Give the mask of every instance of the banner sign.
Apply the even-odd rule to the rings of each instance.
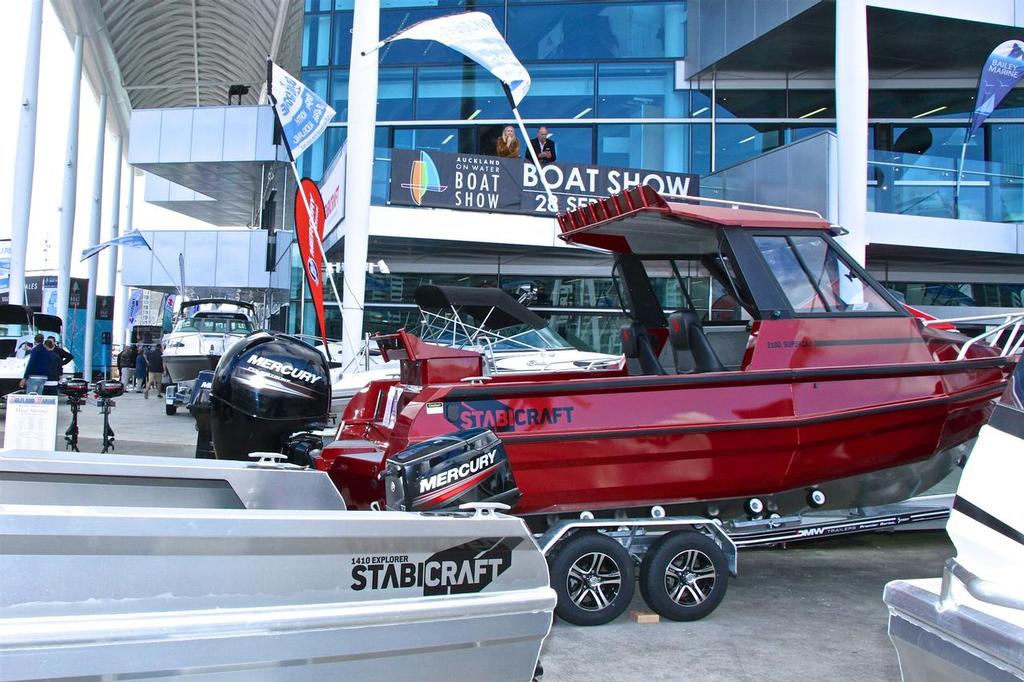
[[[346,171],[347,155],[347,139],[325,171],[320,184],[320,191],[324,201],[325,225],[324,230],[325,236],[330,234],[344,218],[345,204]]]
[[[135,325],[141,311],[143,290],[139,289],[132,289],[124,310],[125,319],[124,320],[124,326],[129,328]]]
[[[660,193],[699,196],[699,175],[685,173],[675,173],[567,163],[551,164],[543,168],[544,177],[554,194],[554,206],[546,195],[536,165],[522,160],[481,155],[394,149],[391,155],[390,204],[551,216],[578,208],[640,185],[650,185]]]
[[[975,109],[972,114],[967,136],[968,139],[987,119],[999,105],[1012,88],[1024,77],[1024,43],[1017,40],[1009,40],[996,47],[985,62],[979,80]]]
[[[315,92],[274,63],[272,73],[273,77],[272,90],[276,112],[293,159],[297,159],[326,129],[336,112]]]
[[[6,396],[7,404],[4,438],[4,448],[11,449],[49,451],[55,450],[58,414],[58,397],[30,394],[10,394]]]
[[[301,188],[296,190],[294,210],[296,236],[309,287],[320,327],[320,332],[326,346],[326,332],[323,297],[323,278],[322,265],[324,261],[321,246],[325,221],[325,209],[323,199],[315,182],[307,177],[301,180]],[[308,200],[308,211],[304,206],[303,189]],[[321,237],[318,241],[316,233]]]

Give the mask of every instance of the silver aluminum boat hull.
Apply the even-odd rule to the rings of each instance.
[[[0,453],[0,595],[0,681],[92,677],[163,679],[185,675],[222,680],[489,680],[530,680],[556,603],[543,557],[520,519],[485,514],[438,516],[384,512],[346,512],[329,479],[318,471],[261,467],[241,462],[196,462],[150,457]],[[142,506],[148,488],[157,505]]]

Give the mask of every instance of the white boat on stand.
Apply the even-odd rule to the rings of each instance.
[[[497,514],[483,503],[476,510],[442,515],[348,511],[326,474],[270,461],[248,463],[117,455],[7,451],[0,454],[0,680],[189,678],[228,680],[496,681],[533,679],[542,641],[550,629],[555,599],[544,558],[521,520]]]
[[[35,313],[27,306],[8,304],[0,304],[0,397],[17,390],[26,370],[28,359],[26,349],[34,345],[34,337],[38,332],[47,337],[53,336],[63,344],[63,324],[58,316]],[[72,375],[75,371],[75,360],[63,366],[62,373]]]
[[[957,556],[946,561],[942,578],[892,581],[885,586],[884,599],[889,608],[889,633],[897,651],[904,682],[948,682],[964,680],[1024,680],[1024,507],[1020,503],[1020,489],[1024,479],[1024,365],[1018,365],[1006,392],[994,409],[989,424],[983,427],[963,472],[946,529],[957,550]]]

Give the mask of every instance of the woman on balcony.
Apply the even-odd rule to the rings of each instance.
[[[518,158],[520,154],[520,144],[512,125],[507,125],[504,129],[496,144],[496,152],[499,157]]]

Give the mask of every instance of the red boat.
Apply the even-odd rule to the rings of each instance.
[[[614,278],[629,324],[622,329],[624,366],[581,373],[485,377],[481,357],[476,353],[427,345],[405,331],[377,339],[388,358],[401,358],[401,379],[374,382],[350,403],[335,440],[324,449],[316,465],[329,473],[353,509],[392,502],[396,478],[384,475],[391,466],[451,447],[442,436],[465,429],[474,439],[482,428],[495,432],[505,449],[515,494],[491,496],[514,503],[514,511],[542,528],[560,515],[646,513],[659,504],[670,514],[691,513],[732,518],[744,514],[797,513],[810,507],[852,507],[903,500],[919,493],[947,475],[986,419],[993,399],[1001,395],[1016,358],[958,333],[939,329],[910,314],[834,241],[842,231],[818,216],[669,202],[649,188],[639,188],[558,217],[562,240],[608,251],[615,255]],[[447,504],[484,484],[495,463],[483,457],[446,470],[428,468],[401,508],[428,509]],[[698,295],[684,271],[711,283]]]

